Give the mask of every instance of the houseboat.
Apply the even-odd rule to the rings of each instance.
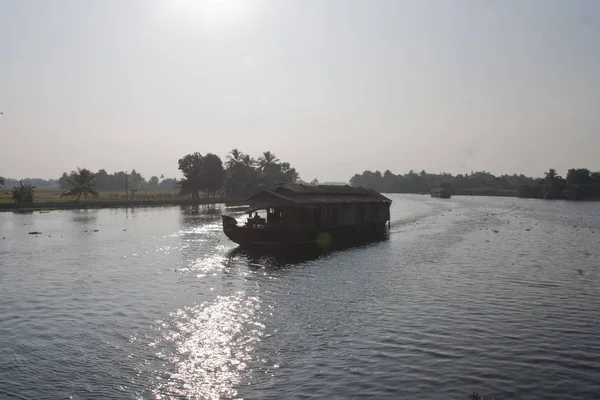
[[[246,199],[245,203],[249,206],[249,218],[240,224],[233,216],[222,215],[223,231],[228,238],[241,246],[316,244],[323,248],[327,248],[334,244],[340,244],[360,240],[374,239],[384,234],[389,226],[391,200],[374,190],[345,186],[324,185],[314,186],[287,183],[277,185],[271,190],[263,190]]]
[[[432,189],[430,193],[432,198],[433,197],[445,198],[449,198],[451,197],[451,193],[450,189],[444,188],[435,188],[437,189]]]

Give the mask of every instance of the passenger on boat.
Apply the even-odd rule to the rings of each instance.
[[[248,219],[247,224],[247,225],[251,227],[253,226],[265,224],[263,220],[256,211],[253,217]]]

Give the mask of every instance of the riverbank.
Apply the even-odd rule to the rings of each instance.
[[[56,210],[79,209],[116,208],[143,207],[172,206],[180,205],[185,206],[193,206],[215,204],[243,205],[243,200],[220,197],[215,198],[199,199],[175,199],[153,200],[96,200],[74,201],[49,201],[25,204],[7,203],[0,203],[0,211],[37,211]]]

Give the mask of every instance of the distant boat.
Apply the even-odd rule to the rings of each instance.
[[[437,189],[432,189],[430,193],[431,195],[431,197],[446,198],[450,198],[451,197],[451,193],[450,189],[442,188],[435,188]]]
[[[348,186],[328,185],[310,186],[287,183],[276,185],[274,189],[260,191],[244,201],[249,207],[249,215],[255,212],[255,217],[249,217],[244,225],[240,226],[235,218],[227,215],[222,215],[224,233],[230,240],[242,246],[317,244],[325,249],[334,244],[340,244],[354,241],[375,239],[386,231],[390,218],[390,199],[373,190]],[[260,209],[266,211],[266,218],[257,216]]]

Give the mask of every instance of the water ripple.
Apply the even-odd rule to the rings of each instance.
[[[220,231],[222,207],[141,209],[21,214],[0,213],[0,321],[0,397],[47,399],[252,398],[464,398],[475,390],[487,398],[567,399],[598,398],[600,361],[600,249],[600,203],[460,197],[444,200],[425,196],[393,195],[391,234],[386,240],[365,246],[324,253],[259,253],[238,250]],[[34,229],[45,233],[36,237],[27,234]]]

